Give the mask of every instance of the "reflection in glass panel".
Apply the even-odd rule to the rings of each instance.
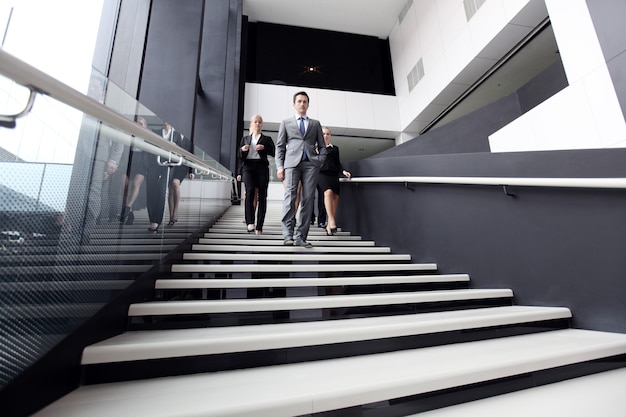
[[[188,162],[179,167],[169,166],[167,162],[177,163],[180,159],[177,154],[150,144],[148,140],[110,126],[91,116],[83,114],[47,96],[37,95],[32,111],[18,121],[14,128],[0,127],[0,349],[11,364],[0,371],[0,388],[33,363],[174,249],[190,235],[230,204],[231,190],[230,172],[198,148],[186,147],[216,172],[208,173],[197,164]],[[140,116],[147,120],[146,136],[158,142],[164,121],[100,74],[93,72],[88,96],[115,110],[128,119],[137,121]],[[171,181],[177,169],[184,172],[177,222],[170,224],[169,197],[172,193]],[[157,233],[150,233],[150,195],[160,218]],[[9,97],[13,90],[0,82],[0,101],[7,102],[19,98]],[[137,174],[144,178],[137,185],[130,212],[125,211]],[[158,155],[165,164],[160,167],[157,162]]]

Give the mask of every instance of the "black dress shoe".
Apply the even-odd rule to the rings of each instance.
[[[295,242],[294,245],[297,246],[308,248],[312,248],[313,245],[309,242],[304,240],[299,240]]]
[[[126,221],[123,223],[127,225],[132,225],[134,221],[134,214],[131,210],[126,217]]]

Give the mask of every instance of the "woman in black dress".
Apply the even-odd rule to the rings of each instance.
[[[178,210],[181,193],[181,184],[185,178],[194,179],[195,176],[191,167],[183,166],[177,166],[170,169],[170,179],[168,187],[168,200],[169,216],[170,220],[168,224],[169,226],[173,226],[178,220]],[[194,150],[193,142],[188,138],[181,134],[175,136],[173,141],[180,147],[192,153]]]
[[[320,170],[318,178],[318,184],[323,193],[324,205],[327,215],[327,220],[326,231],[327,235],[334,235],[337,230],[335,217],[338,206],[340,190],[339,176],[342,175],[351,179],[351,173],[345,170],[341,165],[338,147],[335,146],[330,143],[331,133],[330,128],[324,127],[322,129],[327,151],[327,156],[325,161]]]

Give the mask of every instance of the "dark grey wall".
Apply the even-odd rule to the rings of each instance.
[[[392,246],[397,253],[411,253],[414,262],[437,262],[440,273],[470,273],[473,288],[512,288],[516,304],[568,306],[573,310],[575,327],[611,331],[626,332],[626,304],[623,299],[626,288],[626,258],[623,254],[626,247],[626,190],[558,189],[510,187],[517,197],[507,196],[501,187],[448,185],[415,185],[413,192],[402,185],[372,184],[358,185],[342,184],[338,221],[339,226],[380,244]],[[491,154],[487,153],[389,157],[350,162],[346,164],[354,176],[483,176],[508,177],[626,177],[626,149]]]
[[[240,77],[242,14],[242,0],[207,0],[203,21],[202,44],[198,73],[202,93],[198,96],[195,116],[196,144],[202,147],[207,153],[234,172],[237,138],[240,134],[237,125],[241,118],[243,102],[240,98],[243,82]]]
[[[111,54],[111,63],[109,73],[109,79],[121,88],[133,98],[137,97],[142,69],[144,48],[146,43],[148,20],[150,9],[150,0],[121,0],[118,23],[112,27],[117,29],[115,34],[114,45]]]
[[[586,0],[603,52],[623,113],[626,116],[626,30],[624,30],[624,16],[626,16],[626,2],[622,0]]]
[[[193,140],[197,152],[202,151],[234,172],[236,139],[241,128],[238,124],[242,111],[242,97],[243,82],[240,78],[242,0],[188,0],[184,1],[170,0],[122,0],[115,35],[111,65],[111,79],[158,116],[169,122],[179,131]]]
[[[138,99],[143,104],[186,136],[194,138],[193,126],[195,102],[197,87],[197,73],[202,25],[203,0],[187,0],[182,2],[174,0],[152,1],[145,52],[145,57]]]

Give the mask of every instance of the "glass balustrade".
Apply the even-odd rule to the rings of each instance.
[[[231,203],[233,186],[231,172],[197,147],[181,164],[181,154],[124,131],[42,94],[37,94],[31,112],[13,121],[9,118],[0,119],[0,350],[2,357],[0,369],[0,389],[82,324],[129,285],[148,271],[192,233],[211,221]],[[146,136],[161,137],[165,121],[94,70],[88,95],[130,120],[145,121]],[[0,115],[14,115],[20,113],[29,100],[29,90],[3,77],[0,81]],[[174,192],[170,180],[179,172],[183,173],[177,219],[170,217],[171,196]],[[149,231],[151,220],[148,207],[161,222],[155,233]],[[124,209],[132,205],[132,213]]]

